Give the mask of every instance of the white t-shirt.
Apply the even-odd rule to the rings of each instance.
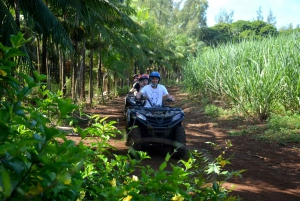
[[[140,92],[142,92],[143,96],[147,96],[148,97],[148,101],[147,99],[145,107],[159,107],[162,106],[162,102],[163,96],[167,95],[168,93],[168,92],[164,85],[157,84],[157,88],[152,88],[150,84],[143,87]],[[151,104],[148,102],[151,101]],[[152,103],[152,106],[151,105]]]

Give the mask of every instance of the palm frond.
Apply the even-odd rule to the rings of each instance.
[[[2,44],[7,46],[10,45],[10,35],[16,35],[19,29],[16,23],[15,22],[13,17],[9,10],[5,4],[3,0],[1,0],[0,3],[0,41]]]
[[[46,34],[49,36],[51,35],[54,42],[62,45],[62,47],[72,49],[72,43],[66,31],[60,22],[57,18],[51,11],[45,3],[41,0],[37,0],[33,1],[20,1],[20,8],[23,12],[24,16],[27,20],[30,19],[34,20],[35,27],[39,34]],[[43,33],[40,33],[40,32],[42,28]],[[37,28],[40,27],[41,29]]]

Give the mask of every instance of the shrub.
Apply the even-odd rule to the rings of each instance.
[[[210,104],[208,105],[206,105],[205,108],[205,114],[206,114],[211,117],[219,117],[221,115],[221,111],[222,109],[214,105]]]
[[[117,94],[120,95],[126,95],[129,91],[130,89],[128,85],[125,85],[125,86],[121,88],[122,87],[118,87],[117,90]]]

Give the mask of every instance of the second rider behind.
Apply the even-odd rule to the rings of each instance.
[[[161,107],[162,105],[162,101],[165,96],[171,101],[175,101],[175,98],[170,95],[169,94],[165,86],[160,84],[159,85],[160,78],[160,74],[157,72],[155,71],[151,73],[149,79],[150,84],[145,86],[136,94],[136,98],[139,99],[140,99],[142,95],[143,97],[147,98],[146,104],[145,107]]]
[[[148,74],[143,74],[139,76],[139,88],[140,86],[139,90],[137,90],[135,94],[137,94],[144,86],[148,85],[149,81],[149,77]]]
[[[130,90],[129,92],[132,92],[139,91],[140,87],[139,83],[139,79],[140,75],[136,74],[133,76],[133,82],[134,82],[133,86]]]

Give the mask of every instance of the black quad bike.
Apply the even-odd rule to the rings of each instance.
[[[181,108],[174,108],[167,105],[165,100],[162,107],[143,107],[145,100],[136,100],[134,96],[129,96],[131,97],[126,100],[131,104],[127,106],[126,115],[126,128],[127,140],[126,145],[132,148],[136,151],[143,151],[146,146],[152,145],[157,144],[155,145],[169,146],[176,149],[176,152],[172,155],[176,158],[183,158],[185,154],[186,150],[186,136],[184,128],[182,126],[182,122],[184,118],[184,113]]]

